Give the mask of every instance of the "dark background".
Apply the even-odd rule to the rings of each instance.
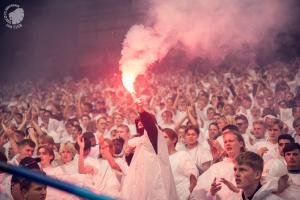
[[[122,46],[122,42],[131,25],[142,22],[146,12],[147,7],[140,4],[138,0],[70,0],[63,1],[59,0],[34,0],[12,1],[2,0],[0,4],[1,21],[0,28],[0,59],[1,63],[0,76],[1,82],[11,82],[22,81],[26,79],[36,80],[41,78],[52,79],[58,79],[70,74],[76,78],[87,76],[91,78],[97,78],[101,76],[118,72],[118,63]],[[265,56],[262,48],[257,59],[257,63],[266,64],[278,60],[289,62],[300,55],[300,27],[299,25],[300,1],[298,1],[295,15],[297,18],[292,26],[283,32],[278,34],[276,40],[278,48],[273,56]],[[19,4],[24,10],[25,17],[22,23],[22,28],[15,30],[6,27],[3,13],[6,6],[14,3]],[[191,63],[197,63],[197,60]]]

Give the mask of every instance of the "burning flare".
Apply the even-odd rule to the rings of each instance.
[[[134,89],[134,83],[135,79],[134,75],[129,73],[126,73],[122,75],[122,81],[125,88],[132,94],[135,92]]]

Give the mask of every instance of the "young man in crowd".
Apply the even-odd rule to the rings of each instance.
[[[297,143],[289,143],[288,145],[287,143],[283,149],[283,150],[285,161],[286,161],[290,179],[292,180],[292,182],[300,187],[300,145]]]
[[[264,161],[259,155],[253,152],[248,151],[242,153],[237,156],[235,165],[234,166],[234,173],[236,185],[240,190],[241,194],[240,199],[247,200],[262,200],[260,199],[269,200],[280,200],[281,198],[272,193],[272,191],[268,189],[268,184],[261,185],[261,181]]]

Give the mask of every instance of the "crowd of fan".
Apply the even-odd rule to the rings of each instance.
[[[285,190],[270,186],[273,192],[285,199],[296,199],[300,190],[300,62],[296,61],[290,64],[274,63],[263,67],[255,65],[244,66],[236,65],[225,69],[200,71],[196,69],[192,72],[182,69],[159,73],[149,73],[137,79],[136,92],[143,104],[145,110],[155,115],[158,125],[165,137],[170,155],[170,161],[178,195],[182,199],[208,199],[218,195],[220,199],[232,199],[238,192],[233,162],[241,152],[250,151],[257,153],[264,161],[263,177],[265,182],[272,180],[281,180],[288,174]],[[134,149],[135,138],[138,137],[135,121],[138,116],[133,98],[123,87],[118,76],[112,76],[93,83],[86,78],[76,82],[70,78],[60,82],[35,82],[27,81],[21,84],[0,86],[0,151],[2,160],[14,165],[21,165],[20,161],[27,157],[41,157],[39,167],[48,175],[88,188],[96,192],[121,198],[122,182],[130,163]],[[2,173],[0,177],[0,192],[9,199],[19,199],[14,195],[25,195],[20,191],[14,189],[14,177]],[[46,199],[76,199],[77,197],[47,187],[47,194],[43,193]],[[174,157],[180,151],[181,156]]]

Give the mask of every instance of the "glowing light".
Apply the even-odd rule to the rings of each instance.
[[[134,82],[136,77],[132,74],[128,73],[123,73],[122,76],[122,81],[125,88],[132,94],[134,93]]]

